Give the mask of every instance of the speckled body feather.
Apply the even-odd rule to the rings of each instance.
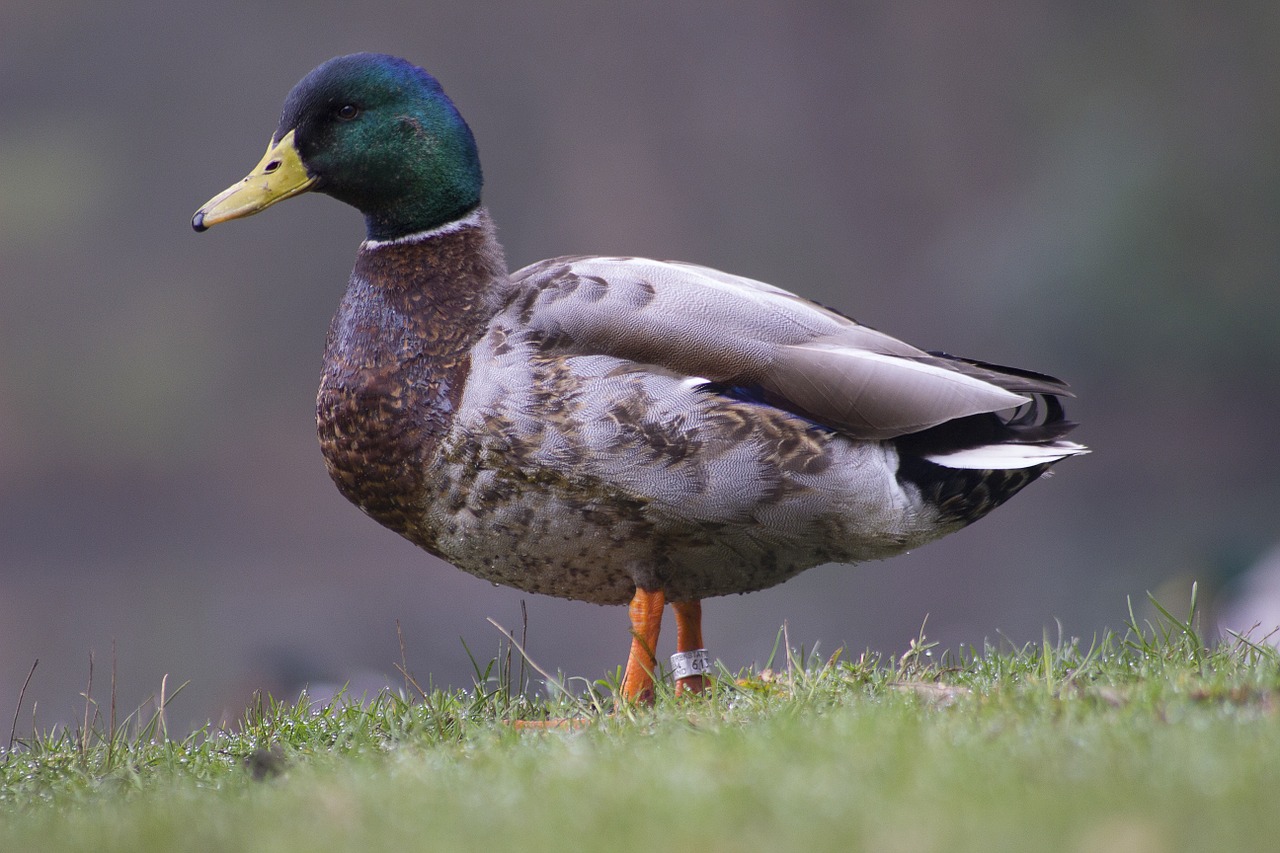
[[[700,267],[635,259],[569,258],[547,261],[508,275],[486,213],[430,237],[364,245],[330,333],[318,403],[318,426],[326,463],[341,492],[384,525],[473,575],[524,590],[604,604],[627,603],[639,585],[678,601],[764,589],[819,563],[885,558],[950,532],[980,517],[1038,476],[1050,463],[996,471],[947,468],[928,457],[986,441],[1028,440],[1061,447],[1060,459],[1079,448],[1057,439],[1069,426],[1057,412],[1023,430],[970,401],[969,388],[1019,401],[1064,392],[1057,380],[922,352],[776,288]],[[918,375],[942,389],[937,423],[920,422],[924,408],[911,401],[876,414],[875,383],[911,382]],[[870,373],[816,375],[801,389],[795,383],[812,359],[833,359],[842,366],[855,345],[875,354]],[[848,405],[845,387],[874,389],[864,399],[873,416]],[[947,404],[948,384],[958,384],[960,400]]]

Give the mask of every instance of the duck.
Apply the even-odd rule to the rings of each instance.
[[[1049,375],[918,348],[782,288],[696,264],[633,257],[563,256],[509,271],[492,219],[481,200],[482,172],[473,133],[436,78],[406,59],[362,52],[330,59],[309,72],[289,93],[265,155],[249,174],[198,209],[191,223],[198,233],[307,192],[329,195],[363,213],[366,233],[327,336],[316,422],[324,463],[339,491],[372,519],[464,572],[518,590],[604,605],[627,605],[632,641],[617,693],[623,703],[653,700],[660,626],[667,603],[675,613],[676,651],[670,660],[676,694],[702,691],[712,673],[702,634],[702,600],[771,588],[816,565],[887,559],[953,532],[985,516],[1060,461],[1088,450],[1064,437],[1075,425],[1064,416],[1068,385]]]

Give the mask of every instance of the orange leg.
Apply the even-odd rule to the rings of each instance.
[[[702,608],[699,600],[672,603],[676,618],[677,630],[677,652],[688,652],[703,648],[701,625]],[[708,683],[705,675],[693,675],[678,679],[676,685],[676,694],[680,695],[686,691],[700,693]]]
[[[629,613],[633,638],[622,684],[622,694],[624,699],[631,702],[650,702],[653,696],[654,674],[656,670],[656,651],[666,597],[661,590],[649,591],[637,588],[629,607]]]

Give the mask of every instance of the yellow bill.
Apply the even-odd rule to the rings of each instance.
[[[279,142],[269,146],[263,158],[245,178],[212,198],[195,213],[192,222],[193,227],[198,233],[222,222],[253,215],[278,202],[305,192],[311,188],[317,179],[308,174],[294,143],[294,131],[290,130]]]

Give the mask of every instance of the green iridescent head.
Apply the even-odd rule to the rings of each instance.
[[[198,232],[220,222],[253,214],[277,202],[306,191],[322,192],[356,207],[364,214],[370,239],[389,240],[456,220],[479,205],[482,177],[476,146],[470,130],[435,78],[407,61],[382,54],[361,53],[332,59],[310,72],[291,90],[266,155],[248,177],[212,199],[194,215],[193,226]]]

